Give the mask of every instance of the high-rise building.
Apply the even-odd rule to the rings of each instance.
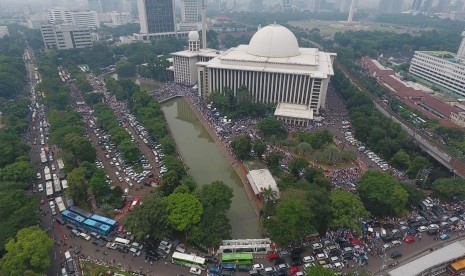
[[[132,13],[130,14],[133,16],[138,16],[138,13],[137,0],[124,0],[123,4],[124,12]]]
[[[6,36],[9,36],[9,31],[7,26],[0,26],[0,38],[2,38]]]
[[[200,21],[200,17],[199,6],[198,0],[182,0],[181,3],[181,19],[183,23],[196,23]]]
[[[411,7],[411,10],[416,11],[420,11],[420,8],[421,10],[423,0],[414,0]]]
[[[449,13],[450,9],[451,0],[439,0],[435,8],[435,11],[439,13]]]
[[[174,0],[138,0],[138,4],[140,27],[140,34],[135,35],[137,40],[148,40],[160,37],[177,35],[176,25],[175,23]]]
[[[78,27],[71,24],[61,25],[56,25],[48,24],[40,27],[41,32],[44,44],[47,50],[50,49],[64,49],[81,48],[92,47],[92,40],[91,33],[89,28],[82,27]]]
[[[94,11],[100,14],[104,12],[102,12],[102,7],[100,1],[101,0],[88,0],[88,6],[89,10]]]
[[[97,29],[101,26],[98,17],[97,12],[93,11],[71,11],[67,9],[63,8],[55,8],[48,11],[48,18],[51,24],[70,23],[80,27],[87,27],[93,29]]]
[[[340,12],[347,13],[350,11],[352,3],[352,0],[342,0],[340,3],[339,10]],[[357,10],[359,2],[359,0],[354,0],[354,13]]]
[[[423,3],[423,4],[420,11],[423,13],[427,13],[426,14],[430,13],[432,8],[433,0],[424,0]]]
[[[285,9],[290,9],[292,6],[292,0],[283,0],[282,5],[284,10]]]
[[[380,0],[378,7],[378,9],[379,13],[386,14],[394,14],[401,13],[402,10],[403,0]]]
[[[65,8],[54,8],[48,10],[48,18],[51,24],[70,23],[72,23],[72,19],[71,14],[69,10]]]

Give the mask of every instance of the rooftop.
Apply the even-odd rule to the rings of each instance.
[[[412,261],[389,272],[388,275],[392,276],[419,275],[424,271],[430,268],[440,264],[454,260],[465,255],[465,241],[461,240],[453,243],[440,249]]]
[[[277,195],[277,198],[279,198],[279,190],[278,188],[275,180],[271,174],[268,169],[261,169],[257,170],[251,170],[247,175],[247,177],[255,194],[259,194],[267,188],[271,187],[272,190],[276,191]]]
[[[277,107],[274,114],[276,116],[304,119],[313,120],[313,109],[312,109],[305,105],[286,103],[278,103]]]
[[[204,56],[214,57],[217,56],[220,52],[220,51],[213,49],[208,48],[206,49],[201,49],[197,52],[189,51],[190,50],[185,50],[173,53],[170,54],[173,56],[177,56],[186,57],[191,58],[189,57]]]

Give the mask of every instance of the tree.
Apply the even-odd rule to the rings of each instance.
[[[408,193],[402,188],[401,184],[390,175],[377,171],[369,170],[363,174],[360,180],[357,190],[359,195],[367,210],[374,216],[401,216],[405,211],[405,207],[408,200]]]
[[[47,252],[52,248],[53,242],[42,229],[36,226],[32,226],[30,227],[21,229],[17,234],[15,239],[12,239],[5,245],[6,253],[0,261],[2,274],[9,275],[23,275],[24,273],[31,274],[31,273],[44,274],[51,264],[51,259]]]
[[[68,174],[67,178],[68,182],[68,188],[66,192],[73,200],[77,202],[82,201],[87,199],[87,183],[85,179],[85,170],[81,167],[77,168],[76,168]]]
[[[31,162],[27,161],[20,161],[8,165],[4,167],[4,168],[0,170],[0,178],[4,181],[9,181],[24,182],[24,183],[28,182],[32,179],[33,179],[35,172],[33,167],[32,166]]]
[[[431,164],[427,158],[422,156],[415,156],[411,161],[408,168],[407,173],[410,178],[414,178],[420,170],[425,169],[431,167]]]
[[[408,168],[410,161],[410,157],[405,151],[401,149],[390,159],[392,166],[401,170],[405,170]]]
[[[135,72],[136,72],[134,64],[130,62],[122,60],[121,60],[116,63],[116,70],[118,74],[118,76],[122,78],[127,77],[131,77],[135,76]]]
[[[402,183],[402,187],[403,187],[406,192],[407,190],[408,196],[408,202],[412,205],[417,207],[426,196],[426,193],[422,190],[412,185],[406,183]]]
[[[160,144],[164,154],[169,155],[175,155],[176,153],[176,145],[171,136],[167,135],[160,139]]]
[[[102,215],[102,216],[109,217],[113,217],[114,211],[114,207],[107,203],[103,203],[100,207],[100,211]]]
[[[203,245],[209,248],[215,248],[219,246],[223,240],[232,238],[232,231],[230,221],[225,212],[217,212],[214,210],[203,212],[200,223],[192,228],[190,235],[190,240],[197,244]]]
[[[199,198],[202,204],[204,210],[209,210],[217,212],[225,212],[229,210],[232,202],[233,194],[233,189],[228,186],[222,181],[213,181],[212,183],[202,186],[199,192]]]
[[[168,216],[166,204],[162,197],[159,193],[154,193],[144,198],[144,202],[128,214],[124,224],[135,236],[137,240],[144,240],[148,239],[153,240],[160,240],[168,235]]]
[[[309,143],[305,142],[301,142],[294,148],[296,148],[296,152],[305,156],[313,150],[312,146]]]
[[[265,160],[270,170],[275,171],[279,170],[279,164],[284,157],[284,155],[283,153],[279,151],[274,151],[276,152],[272,152],[266,156]]]
[[[313,223],[313,215],[307,206],[305,198],[306,191],[300,191],[298,197],[284,196],[278,204],[276,208],[276,215],[264,221],[264,226],[271,239],[277,242],[283,247],[288,245],[291,243],[301,239],[310,233],[315,230]]]
[[[166,204],[166,211],[168,214],[168,222],[175,230],[180,231],[184,231],[187,239],[187,232],[195,225],[200,221],[203,210],[202,204],[198,198],[191,194],[185,193],[174,193],[163,199]]]
[[[272,202],[277,199],[278,193],[278,192],[273,189],[270,186],[264,189],[264,190],[260,192],[260,196],[264,201],[264,202],[268,203]]]
[[[334,272],[334,270],[320,266],[314,266],[312,267],[306,268],[306,275],[311,276],[334,276],[338,275]]]
[[[89,183],[89,187],[97,199],[98,200],[102,197],[108,194],[109,194],[109,190],[110,190],[108,185],[106,182],[106,176],[104,171],[102,170],[97,170],[93,175]]]
[[[276,135],[279,139],[283,139],[286,138],[287,132],[285,128],[284,127],[283,122],[273,118],[266,118],[257,123],[257,127],[262,133],[266,138],[268,138],[272,135]]]
[[[262,156],[265,152],[267,147],[266,145],[263,141],[259,139],[255,139],[253,145],[253,149],[258,159],[262,160]]]
[[[304,158],[295,158],[291,160],[289,164],[289,169],[292,174],[296,177],[298,177],[301,172],[309,165],[308,161]]]
[[[231,146],[240,160],[245,160],[250,156],[250,152],[252,148],[251,142],[249,137],[245,135],[241,135],[237,137],[232,141]]]
[[[450,200],[456,199],[463,200],[465,197],[465,180],[458,178],[441,178],[443,179],[438,179],[433,182],[432,187],[434,195],[439,197],[443,199]]]
[[[341,151],[337,146],[333,145],[330,145],[325,148],[324,149],[317,152],[318,153],[314,155],[315,161],[324,163],[330,165],[335,165],[341,162],[343,158]]]
[[[331,205],[331,218],[330,227],[335,228],[343,227],[347,227],[356,230],[359,235],[362,231],[361,226],[361,222],[369,217],[369,214],[366,210],[363,204],[360,200],[358,196],[346,191],[341,189],[337,189],[332,192],[330,197]]]

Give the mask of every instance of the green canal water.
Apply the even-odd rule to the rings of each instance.
[[[228,216],[231,222],[233,238],[259,238],[259,222],[240,179],[234,170],[201,123],[184,98],[177,98],[163,104],[162,108],[181,155],[184,161],[189,168],[189,172],[200,186],[210,183],[216,180],[220,180],[233,189],[234,196],[232,200],[232,204]]]

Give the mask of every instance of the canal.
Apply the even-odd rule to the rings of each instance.
[[[234,196],[228,216],[231,222],[233,238],[259,238],[259,222],[240,179],[226,158],[222,153],[201,123],[184,98],[177,98],[163,104],[162,108],[181,155],[185,163],[189,168],[189,173],[197,182],[199,186],[211,183],[216,180],[220,180],[233,189]]]

